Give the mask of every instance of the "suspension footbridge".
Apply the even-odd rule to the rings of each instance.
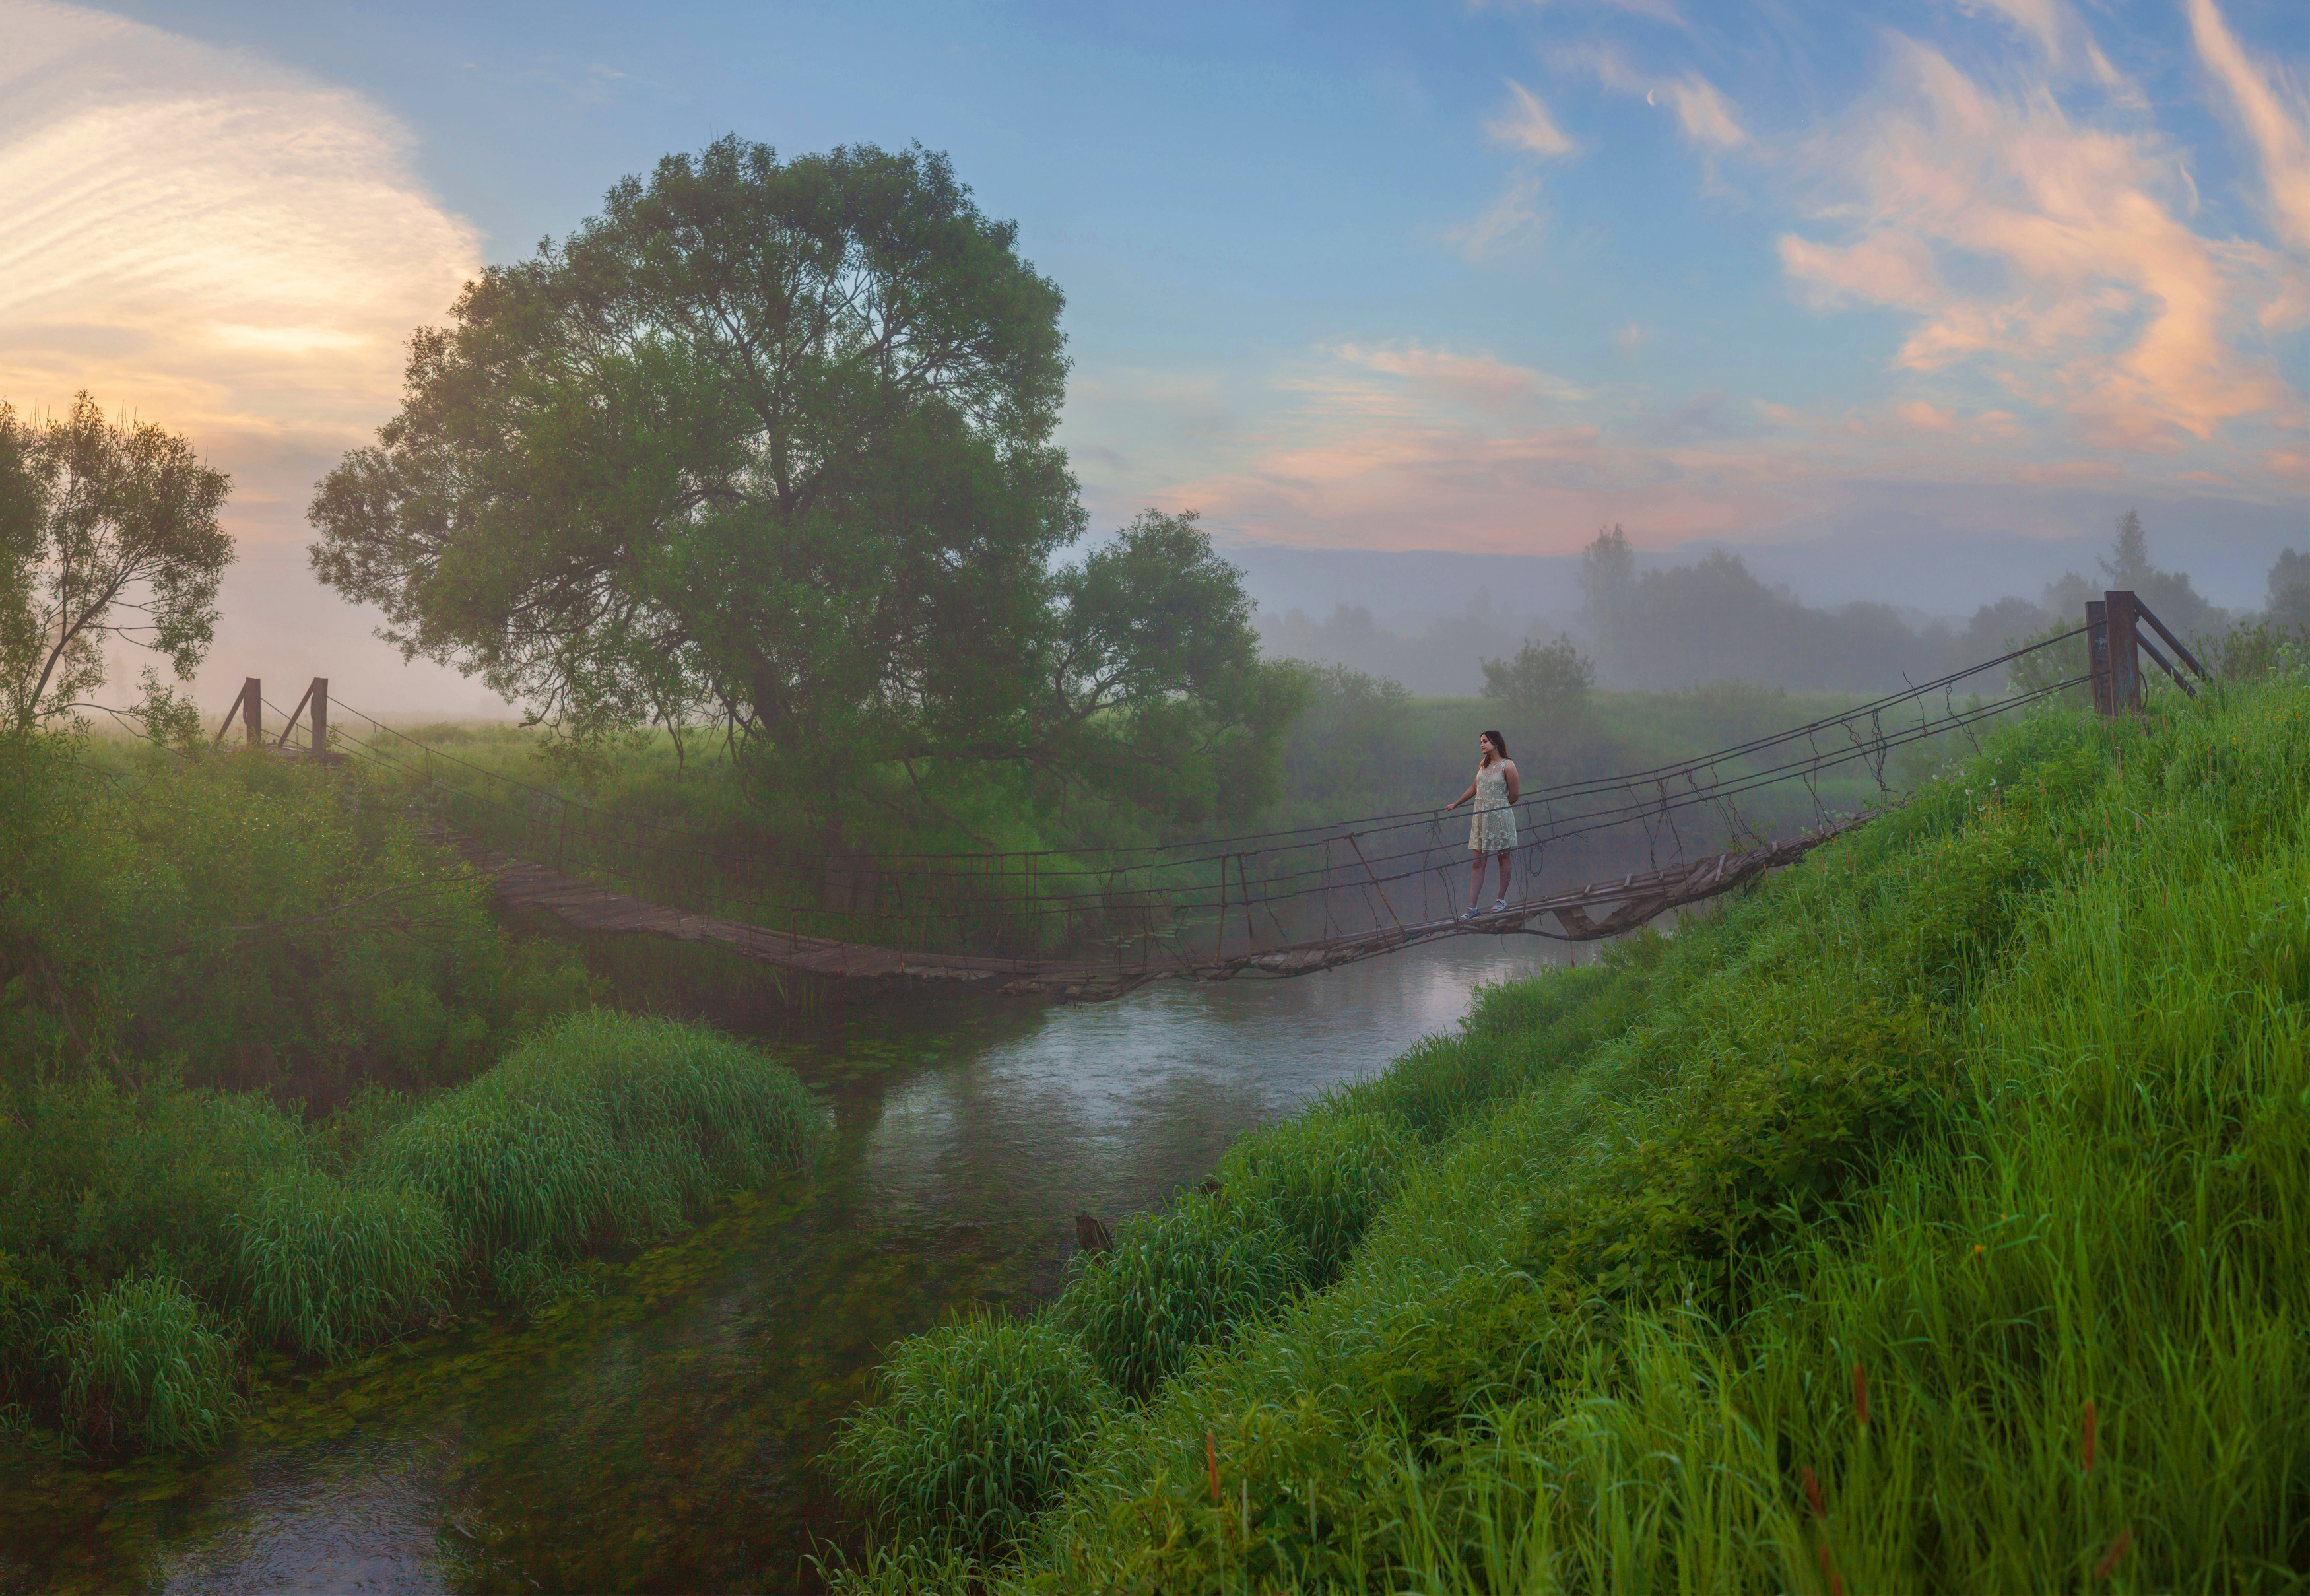
[[[1113,998],[1157,980],[1299,976],[1453,936],[1526,934],[1576,942],[1614,937],[1749,884],[1870,819],[1894,798],[1888,763],[1905,748],[1930,754],[1996,720],[2084,684],[2106,713],[2140,703],[2143,652],[2189,690],[2190,683],[2139,631],[2153,628],[2200,676],[2203,668],[2130,594],[2111,593],[2076,629],[1784,731],[1644,770],[1528,789],[1516,805],[1520,898],[1469,920],[1453,913],[1469,861],[1463,825],[1431,809],[1165,845],[1009,853],[884,854],[832,845],[818,862],[717,842],[494,769],[343,705],[363,729],[329,731],[327,683],[317,680],[271,747],[286,752],[300,716],[310,716],[312,754],[354,758],[402,779],[434,838],[488,880],[501,902],[586,932],[635,933],[718,945],[745,958],[834,983],[919,983],[1078,1001]],[[1992,673],[2083,638],[2084,672],[2036,669],[2026,690],[2005,690]],[[234,708],[250,744],[264,747],[262,685],[252,678]],[[1825,778],[1868,796],[1838,813],[1820,795]],[[1773,802],[1783,823],[1759,825],[1744,802]],[[1791,794],[1811,800],[1799,824],[1788,824]]]

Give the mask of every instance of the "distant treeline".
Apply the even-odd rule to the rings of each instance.
[[[1506,611],[1483,594],[1462,616],[1437,619],[1415,636],[1390,632],[1365,607],[1342,604],[1321,622],[1295,611],[1262,621],[1263,644],[1269,655],[1337,665],[1394,680],[1417,694],[1441,695],[1474,692],[1486,679],[1485,660],[1508,660],[1524,645],[1564,634],[1594,664],[1597,685],[1614,690],[1662,690],[1733,680],[1793,691],[1883,691],[1993,657],[2014,641],[2082,618],[2082,603],[2108,588],[2132,588],[2176,633],[2210,638],[2241,623],[2269,620],[2292,626],[2310,624],[2310,558],[2287,550],[2271,568],[2263,612],[2225,612],[2199,594],[2187,573],[2156,567],[2138,514],[2128,511],[2093,574],[2068,573],[2033,598],[2013,595],[1980,606],[1967,621],[1915,621],[1884,603],[1858,602],[1831,608],[1806,604],[1785,586],[1761,581],[1737,553],[1717,550],[1692,562],[1638,573],[1626,534],[1618,525],[1600,533],[1583,553],[1583,609],[1559,627]]]

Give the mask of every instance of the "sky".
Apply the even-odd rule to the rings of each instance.
[[[1195,509],[1229,546],[1562,557],[1611,522],[1650,551],[1729,542],[1816,599],[1883,598],[1946,613],[2042,584],[2139,504],[2158,549],[2227,603],[2253,603],[2275,550],[2310,531],[2310,8],[2297,0],[1500,0],[1488,4],[877,4],[183,3],[93,8],[0,0],[0,393],[22,411],[59,407],[74,389],[190,434],[237,482],[229,520],[242,549],[203,690],[321,672],[383,709],[492,707],[476,683],[399,663],[303,566],[311,484],[394,412],[404,343],[482,263],[515,261],[595,212],[612,181],[730,132],[795,154],[857,142],[945,150],[989,214],[1018,220],[1021,251],[1065,291],[1072,376],[1062,433],[1101,529],[1148,505]]]

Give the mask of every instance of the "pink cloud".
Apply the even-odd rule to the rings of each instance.
[[[2058,462],[2029,464],[2016,468],[2011,474],[2017,481],[2033,484],[2062,484],[2106,480],[2124,475],[2122,468],[2109,462],[2088,460],[2071,460]]]
[[[2299,94],[2281,91],[2274,74],[2253,62],[2230,31],[2212,0],[2189,0],[2188,10],[2193,40],[2209,71],[2228,93],[2232,109],[2245,129],[2261,160],[2272,218],[2280,231],[2298,249],[2310,250],[2310,134],[2305,134],[2310,114]]]
[[[1327,351],[1339,361],[1359,370],[1404,379],[1411,391],[1426,400],[1498,410],[1534,400],[1576,401],[1585,395],[1576,386],[1535,369],[1514,364],[1485,353],[1465,354],[1410,343],[1373,345],[1340,344]],[[1394,410],[1400,406],[1379,390],[1363,389],[1362,393],[1379,408]]]
[[[1896,413],[1912,427],[1921,431],[1947,434],[1955,430],[1957,421],[1953,412],[1923,401],[1911,401],[1896,405]]]
[[[1496,140],[1543,158],[1559,158],[1572,153],[1577,146],[1556,124],[1544,104],[1522,84],[1510,79],[1507,84],[1515,102],[1513,111],[1487,124],[1487,132]]]
[[[1828,213],[1850,221],[1842,242],[1784,238],[1781,258],[1794,289],[1817,304],[1875,303],[1917,317],[1894,363],[1918,371],[1976,366],[2013,395],[2067,413],[2085,442],[2113,448],[2173,448],[2184,438],[2205,439],[2236,421],[2292,419],[2302,407],[2258,345],[2256,312],[2280,294],[2284,273],[2271,253],[2248,243],[2201,237],[2181,219],[2188,186],[2154,137],[2077,124],[2042,90],[2012,100],[1989,94],[1936,51],[1901,40],[1895,95],[1869,115],[1858,134],[1824,145],[1846,195]]]

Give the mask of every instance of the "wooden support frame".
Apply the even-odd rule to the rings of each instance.
[[[2143,632],[2144,626],[2156,633],[2201,681],[2210,679],[2203,665],[2131,590],[2108,590],[2101,600],[2086,603],[2090,675],[2095,709],[2106,717],[2143,707],[2144,686],[2141,659],[2145,654],[2190,697],[2197,697],[2196,688]]]
[[[261,679],[247,678],[232,707],[229,708],[211,746],[221,745],[230,730],[235,717],[239,718],[243,725],[248,746],[257,749],[263,747]]]

